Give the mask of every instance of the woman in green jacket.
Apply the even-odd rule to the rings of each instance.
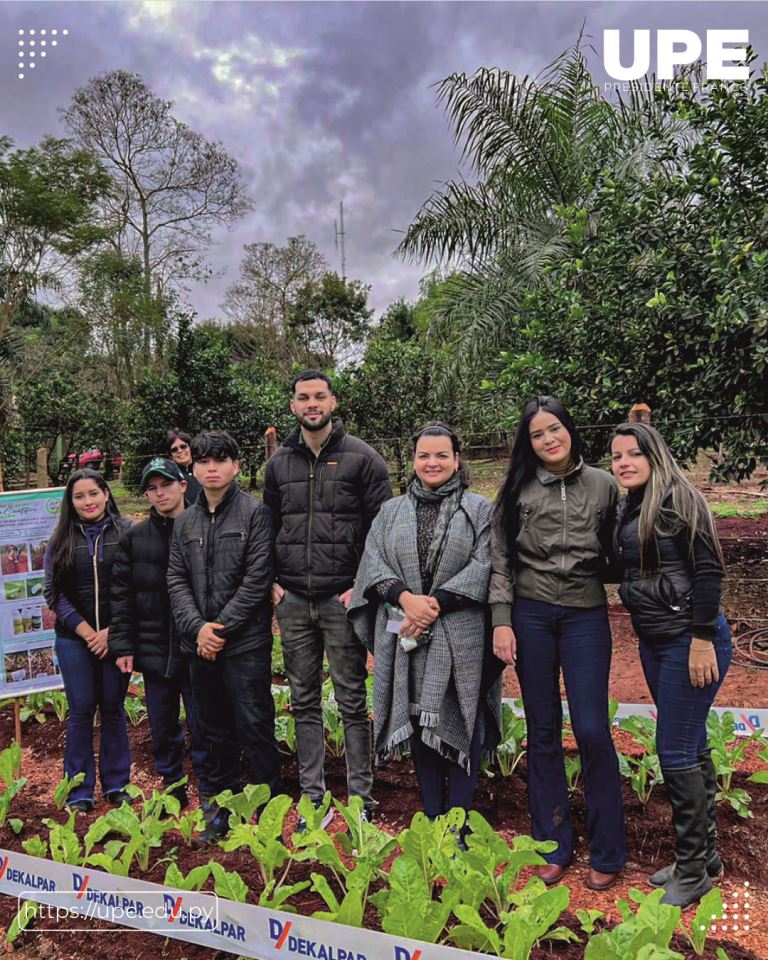
[[[608,712],[608,684],[611,656],[611,638],[603,580],[617,498],[617,484],[607,472],[584,464],[580,437],[568,410],[554,397],[540,396],[527,403],[515,433],[508,470],[496,503],[492,535],[492,573],[489,600],[492,608],[494,653],[507,664],[515,664],[522,692],[528,732],[528,800],[534,838],[556,841],[558,845],[537,872],[547,885],[559,881],[574,858],[573,838],[562,746],[561,670],[568,700],[570,719],[581,757],[590,853],[589,887],[600,891],[612,886],[626,861],[625,826],[618,761],[611,735]]]

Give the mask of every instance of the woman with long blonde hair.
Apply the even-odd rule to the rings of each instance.
[[[662,902],[682,907],[698,901],[724,872],[715,844],[716,776],[707,741],[706,718],[731,662],[731,633],[720,606],[723,559],[711,513],[705,501],[678,466],[662,436],[650,425],[626,422],[615,429],[611,443],[612,470],[617,480],[629,493],[619,506],[614,541],[615,551],[624,568],[620,596],[631,615],[639,641],[639,652],[644,674],[657,709],[657,749],[671,807],[676,840],[676,863],[653,873],[649,883],[666,888]]]

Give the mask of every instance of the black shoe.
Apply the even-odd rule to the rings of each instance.
[[[189,804],[188,794],[185,786],[181,785],[172,790],[167,791],[167,795],[173,797],[178,800],[180,811],[183,811]]]
[[[331,823],[334,815],[334,809],[331,805],[319,824],[319,828],[323,829]],[[306,820],[302,815],[298,819],[294,834],[301,834],[306,833],[308,826]],[[313,801],[314,809],[318,809],[322,806],[323,800]]]
[[[709,753],[699,754],[699,765],[703,773],[707,804],[707,857],[706,868],[707,874],[711,880],[721,880],[724,874],[723,863],[716,849],[716,808],[717,778],[715,768]],[[676,864],[672,863],[658,870],[647,879],[651,886],[658,887],[665,886],[671,881]]]
[[[712,889],[712,884],[706,870],[708,825],[707,816],[707,799],[704,774],[700,765],[693,767],[662,771],[668,795],[672,808],[672,819],[676,837],[676,861],[671,880],[666,884],[661,903],[684,908],[700,900],[702,896]]]
[[[79,800],[75,800],[67,802],[67,807],[70,811],[74,811],[85,814],[89,813],[93,810],[94,804],[93,800],[84,799]]]
[[[125,803],[132,805],[134,801],[130,794],[124,789],[120,789],[118,790],[112,790],[105,793],[105,799],[112,805],[118,807]]]
[[[229,833],[229,811],[220,809],[215,806],[204,806],[204,814],[206,825],[202,832],[195,835],[192,842],[195,846],[203,847],[216,844]]]

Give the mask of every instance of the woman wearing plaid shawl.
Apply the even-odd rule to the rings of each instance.
[[[490,574],[490,524],[492,507],[484,497],[469,492],[467,471],[460,462],[460,440],[447,424],[428,424],[415,438],[414,475],[407,494],[384,503],[369,532],[348,613],[364,646],[375,653],[375,746],[379,759],[411,752],[425,812],[431,819],[455,807],[470,810],[482,752],[494,749],[499,739],[501,678],[488,644],[487,592]]]

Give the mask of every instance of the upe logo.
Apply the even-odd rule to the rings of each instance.
[[[749,80],[749,66],[731,66],[727,61],[742,61],[746,59],[746,46],[749,41],[749,31],[745,29],[714,29],[706,31],[706,76],[708,80]],[[651,31],[646,29],[633,30],[633,57],[631,66],[623,66],[620,53],[620,30],[607,28],[603,33],[603,58],[606,71],[613,79],[623,81],[638,80],[649,72],[651,64]],[[685,29],[661,29],[656,31],[656,76],[661,80],[673,79],[675,67],[693,63],[702,55],[702,42],[697,33]],[[725,44],[740,44],[744,46],[732,47]]]

